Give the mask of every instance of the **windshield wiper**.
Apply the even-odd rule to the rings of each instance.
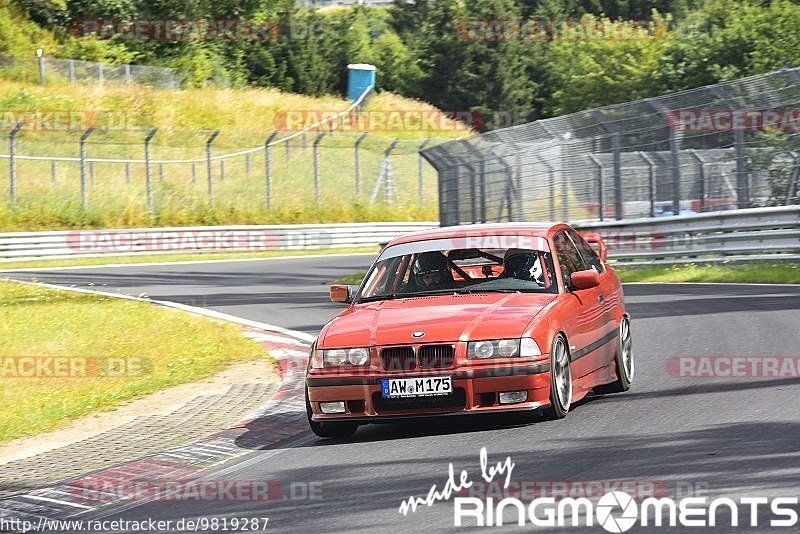
[[[517,289],[499,288],[462,288],[455,291],[455,293],[463,294],[484,293],[517,293],[522,291]]]
[[[359,302],[371,302],[385,300],[392,300],[406,298],[420,297],[435,294],[435,292],[417,292],[415,293],[392,293],[379,295],[375,295],[370,297],[365,297],[360,299]]]

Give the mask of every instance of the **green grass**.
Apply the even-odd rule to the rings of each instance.
[[[354,143],[360,134],[340,131],[328,134],[319,142],[319,207],[316,202],[313,156],[314,132],[291,140],[288,152],[285,143],[272,148],[271,205],[267,210],[264,142],[280,123],[282,111],[337,111],[346,109],[349,102],[335,97],[313,98],[266,89],[198,89],[175,91],[119,85],[46,87],[0,80],[0,109],[18,113],[70,111],[88,122],[98,120],[99,126],[86,143],[88,158],[144,159],[144,137],[152,126],[160,128],[150,144],[152,160],[201,160],[193,164],[184,162],[151,165],[155,216],[148,212],[146,195],[146,171],[144,163],[97,163],[87,166],[87,208],[82,207],[80,189],[80,164],[72,161],[58,162],[54,169],[48,160],[17,160],[17,205],[12,207],[5,196],[0,203],[0,231],[190,225],[436,220],[438,187],[434,168],[423,161],[423,202],[418,198],[419,147],[423,139],[431,136],[431,145],[471,133],[464,129],[371,131],[360,145],[360,183],[357,191]],[[78,145],[83,129],[44,129],[31,126],[17,135],[17,155],[79,157]],[[388,203],[382,193],[373,205],[372,193],[381,169],[385,151],[395,138],[399,139],[391,158],[398,197]],[[382,92],[371,99],[366,110],[375,112],[435,109],[425,103]],[[244,154],[212,163],[213,207],[209,205],[205,142],[214,129],[221,130],[211,149],[214,156],[253,149],[249,156]],[[8,184],[8,164],[0,169],[0,183]],[[11,126],[14,115],[0,117]],[[293,132],[281,132],[279,139]]]
[[[752,262],[744,264],[697,264],[675,265],[658,265],[643,267],[625,267],[619,264],[614,266],[623,282],[663,282],[667,283],[684,282],[752,283],[776,283],[796,284],[800,283],[800,265],[796,262]]]
[[[329,282],[329,285],[360,285],[366,273],[354,273],[354,274],[346,276],[337,280]]]
[[[162,254],[127,256],[106,256],[82,258],[70,258],[46,260],[25,260],[6,262],[0,262],[0,271],[12,269],[26,269],[79,266],[94,266],[114,264],[130,264],[182,262],[262,258],[277,258],[291,256],[301,256],[325,254],[346,254],[375,253],[379,251],[378,247],[361,247],[355,248],[304,250],[284,250],[257,252],[216,253],[196,253]]]
[[[195,381],[215,374],[234,362],[242,362],[267,357],[258,343],[244,337],[237,326],[175,310],[162,308],[150,304],[49,289],[0,280],[0,358],[29,357],[74,357],[138,359],[148,371],[131,376],[110,378],[101,376],[62,378],[45,377],[33,378],[0,376],[3,406],[0,416],[0,442],[50,430],[65,422],[174,385]]]

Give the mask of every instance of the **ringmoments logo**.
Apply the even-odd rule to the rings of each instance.
[[[503,461],[490,464],[485,446],[480,452],[480,479],[473,480],[466,469],[456,474],[452,462],[448,468],[448,476],[442,488],[434,484],[425,497],[410,497],[401,503],[398,512],[404,516],[416,512],[422,506],[431,506],[442,501],[453,500],[454,527],[499,527],[512,525],[557,528],[592,527],[597,526],[608,532],[623,533],[638,525],[645,527],[737,527],[741,524],[753,527],[766,526],[777,528],[797,527],[798,523],[798,497],[742,497],[737,500],[725,497],[712,499],[707,496],[691,496],[677,499],[655,495],[639,499],[625,491],[615,489],[607,492],[595,500],[587,497],[571,497],[539,496],[526,500],[516,497],[461,496],[476,484],[490,484],[502,482],[506,491],[511,485],[515,464],[509,456]]]

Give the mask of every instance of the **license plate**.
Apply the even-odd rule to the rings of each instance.
[[[447,376],[445,377],[409,378],[387,379],[382,379],[382,398],[424,397],[429,396],[440,396],[453,394],[451,377]]]

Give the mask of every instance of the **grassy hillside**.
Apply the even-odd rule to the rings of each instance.
[[[109,85],[105,87],[62,84],[44,87],[0,80],[0,120],[6,132],[17,119],[33,112],[73,112],[75,116],[100,123],[87,142],[88,158],[144,159],[144,136],[153,127],[160,128],[151,145],[152,160],[198,160],[151,166],[157,216],[151,218],[147,210],[144,163],[97,163],[87,168],[88,210],[80,209],[80,170],[79,163],[17,160],[18,204],[13,210],[7,202],[0,203],[0,230],[55,229],[59,228],[238,223],[269,223],[436,219],[436,174],[424,163],[424,206],[418,202],[418,148],[424,137],[434,137],[433,143],[470,133],[449,120],[437,131],[372,131],[361,144],[361,192],[356,195],[354,143],[359,134],[341,131],[326,135],[320,143],[320,207],[316,208],[312,154],[314,135],[296,137],[287,149],[284,143],[272,150],[272,205],[266,210],[265,156],[263,146],[268,135],[281,124],[286,111],[341,111],[349,103],[336,97],[313,98],[266,89],[199,89],[168,91],[139,86]],[[19,133],[17,155],[77,157],[82,127],[69,131],[68,127],[28,126]],[[383,159],[383,152],[396,137],[400,139],[391,161],[397,186],[398,201],[390,205],[369,202]],[[428,104],[385,93],[372,97],[366,110],[380,114],[387,111],[436,111]],[[212,147],[214,155],[256,150],[212,165],[215,206],[209,207],[205,142],[214,129],[222,130]],[[0,168],[0,182],[8,183],[8,165]]]

